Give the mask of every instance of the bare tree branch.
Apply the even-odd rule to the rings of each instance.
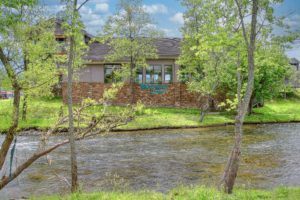
[[[245,24],[244,21],[244,15],[243,15],[241,6],[239,0],[235,0],[237,6],[240,19],[243,33],[243,35],[247,48],[249,48],[249,44],[248,37],[246,30]]]
[[[77,9],[78,12],[81,8],[82,7],[90,0],[85,0]]]

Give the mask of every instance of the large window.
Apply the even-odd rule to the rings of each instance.
[[[164,68],[164,82],[167,83],[171,83],[173,79],[173,69],[172,65],[165,65]]]
[[[146,78],[145,83],[162,83],[162,66],[160,65],[156,65],[152,66],[148,66],[146,69]]]
[[[117,76],[116,71],[120,69],[120,65],[104,65],[104,82],[107,83],[112,83],[120,81],[120,77]]]
[[[169,64],[165,65],[161,65],[157,64],[156,65],[152,65],[148,66],[145,68],[138,68],[135,73],[135,82],[139,84],[145,83],[148,84],[153,84],[172,83],[174,78],[174,72],[173,65]],[[107,83],[112,83],[120,81],[122,79],[119,74],[115,73],[120,69],[121,65],[117,64],[105,64],[104,67],[104,82]]]
[[[154,75],[153,76],[153,83],[162,83],[162,66],[153,66]]]
[[[146,69],[146,76],[145,83],[152,83],[153,77],[153,66],[148,66]]]

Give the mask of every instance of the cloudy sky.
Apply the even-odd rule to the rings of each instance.
[[[180,28],[183,24],[183,19],[182,17],[184,10],[180,3],[180,0],[143,0],[144,4],[145,10],[149,13],[156,24],[158,28],[165,32],[168,37],[181,37]],[[81,15],[86,27],[87,31],[93,34],[97,34],[98,31],[101,31],[101,27],[109,15],[113,15],[115,13],[118,0],[90,0],[80,11]],[[293,27],[293,30],[300,30],[300,0],[285,0],[283,4],[275,6],[275,12],[277,16],[286,16],[285,23]],[[41,3],[46,6],[50,14],[54,14],[60,11],[63,8],[60,4],[60,0],[40,0]],[[297,57],[300,61],[300,40],[293,44],[294,48],[286,52],[289,57]],[[276,32],[281,33],[278,29]],[[84,0],[79,0],[80,3]]]

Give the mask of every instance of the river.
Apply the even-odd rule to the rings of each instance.
[[[113,133],[88,139],[77,143],[80,187],[85,191],[117,190],[152,190],[166,192],[171,189],[183,185],[200,185],[215,186],[220,177],[233,143],[233,126],[222,127],[193,129],[161,130]],[[277,124],[245,126],[244,131],[241,166],[237,180],[237,186],[247,188],[271,188],[283,185],[288,186],[300,186],[300,124]],[[69,191],[68,187],[69,173],[69,146],[67,145],[56,150],[50,154],[51,165],[48,165],[45,158],[41,158],[26,170],[16,179],[0,191],[0,199],[6,199],[53,194],[63,194]],[[14,163],[14,167],[28,157],[37,149],[39,137],[32,135],[18,136]],[[64,135],[51,137],[51,143],[65,139]],[[5,169],[2,173],[9,171],[9,164],[7,161]],[[3,140],[3,136],[0,136],[0,144]]]

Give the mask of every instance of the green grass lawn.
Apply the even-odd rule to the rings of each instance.
[[[199,110],[195,109],[165,108],[145,108],[141,114],[128,124],[118,128],[125,129],[143,129],[148,128],[171,127],[184,127],[201,126],[216,125],[228,123],[233,123],[234,119],[234,114],[222,113],[208,114],[205,118],[203,123],[199,123]],[[278,100],[268,101],[263,108],[254,109],[254,114],[246,117],[246,122],[281,122],[300,121],[300,99],[298,98],[285,99],[287,100],[282,99]],[[28,116],[26,121],[20,120],[20,129],[31,128],[38,128],[43,129],[51,127],[57,120],[61,105],[66,112],[66,107],[58,97],[53,99],[36,99],[30,100],[28,110]],[[11,121],[12,100],[0,100],[0,131],[4,131],[7,130]],[[113,107],[114,110],[123,109],[120,107]],[[97,112],[96,108],[93,112]]]
[[[214,189],[202,187],[197,187],[193,188],[181,188],[175,189],[171,191],[167,194],[158,193],[154,192],[101,192],[76,194],[64,196],[52,196],[44,197],[32,198],[32,200],[91,200],[296,200],[300,199],[300,188],[279,188],[272,190],[253,190],[239,189],[235,190],[233,194],[229,195],[225,194]]]

